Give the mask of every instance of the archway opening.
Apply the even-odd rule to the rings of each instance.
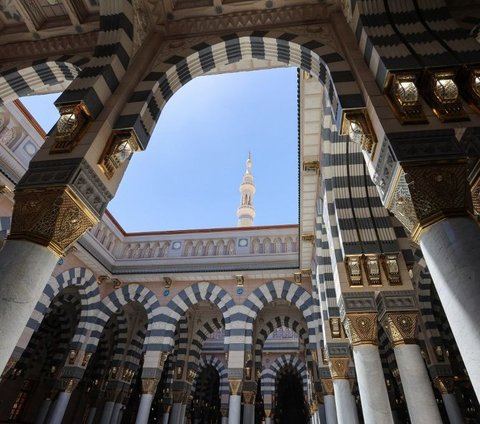
[[[212,365],[208,364],[200,369],[195,384],[195,389],[191,403],[189,413],[191,422],[194,424],[216,424],[221,422],[221,413],[220,409],[221,403],[219,391],[220,387],[220,377],[216,369]]]
[[[285,365],[279,372],[277,378],[274,414],[275,414],[275,422],[279,424],[289,424],[293,423],[300,424],[307,424],[309,421],[308,407],[305,398],[302,381],[296,369],[290,365]]]

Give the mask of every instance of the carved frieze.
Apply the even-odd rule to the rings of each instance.
[[[60,256],[64,254],[65,250],[79,238],[89,229],[98,223],[98,219],[70,188],[65,187],[51,187],[44,189],[25,189],[17,190],[15,194],[15,206],[13,214],[11,233],[8,238],[26,240],[46,246],[56,254]]]

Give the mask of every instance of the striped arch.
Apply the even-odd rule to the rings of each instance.
[[[196,331],[192,339],[191,344],[189,355],[188,368],[196,370],[198,366],[200,359],[202,349],[205,341],[212,333],[216,331],[224,328],[224,323],[217,318],[213,318],[208,321],[200,328]]]
[[[125,73],[134,53],[133,48],[134,29],[133,8],[131,0],[99,0],[100,28],[97,44],[91,61],[82,70],[78,76],[56,101],[56,105],[76,103],[82,102],[93,118],[96,118],[119,84]]]
[[[85,349],[90,352],[95,351],[97,345],[101,334],[106,324],[112,315],[130,302],[137,302],[143,306],[147,315],[148,324],[147,325],[147,336],[144,343],[144,349],[147,353],[155,348],[151,336],[155,326],[158,326],[160,322],[160,304],[155,294],[147,288],[137,284],[130,284],[116,290],[102,300],[95,311],[94,320],[90,326],[91,333]]]
[[[114,127],[116,129],[134,129],[142,148],[146,148],[162,109],[171,96],[190,80],[223,65],[237,62],[243,59],[259,59],[273,62],[281,66],[287,65],[300,68],[316,77],[325,85],[326,91],[330,95],[335,114],[340,123],[341,109],[365,107],[363,98],[347,63],[341,55],[329,46],[310,38],[302,37],[297,34],[277,31],[235,33],[217,37],[212,37],[183,50],[176,51],[175,55],[165,58],[149,72],[139,84],[130,98]]]
[[[130,342],[129,348],[127,352],[124,364],[125,364],[125,368],[132,370],[135,372],[138,370],[142,358],[143,350],[143,346],[146,334],[146,323],[136,330]]]
[[[251,351],[252,347],[253,327],[255,320],[262,308],[272,301],[281,299],[289,302],[300,310],[307,324],[309,341],[308,346],[312,351],[316,349],[316,340],[319,334],[321,322],[319,312],[314,312],[312,296],[302,287],[286,280],[274,280],[263,285],[254,290],[243,303],[245,316],[240,318],[245,321],[245,327],[246,331],[245,336],[246,352]]]
[[[159,335],[158,351],[171,352],[174,345],[174,338],[177,323],[189,308],[200,301],[208,301],[214,304],[220,309],[225,325],[225,344],[228,345],[229,337],[232,326],[232,316],[235,310],[234,308],[235,304],[232,298],[225,290],[220,287],[208,282],[200,282],[186,288],[174,297],[162,310],[160,316],[162,323],[160,330],[154,334]]]
[[[302,360],[295,356],[289,354],[285,354],[278,358],[271,364],[270,368],[273,372],[275,383],[275,387],[272,389],[275,390],[278,383],[278,379],[281,374],[282,368],[289,365],[293,367],[297,372],[302,382],[303,387],[304,391],[304,395],[308,395],[309,392],[308,387],[308,378],[307,369],[305,364]]]
[[[79,74],[82,66],[89,62],[90,58],[82,55],[77,56],[63,56],[48,58],[42,61],[36,61],[28,65],[20,66],[16,68],[11,68],[0,73],[0,105],[14,100],[20,97],[33,94],[38,95],[52,92],[52,87],[59,91],[63,91]]]
[[[303,323],[291,319],[287,316],[281,316],[273,319],[264,324],[263,328],[259,330],[257,336],[255,344],[255,357],[256,369],[258,370],[262,368],[262,353],[265,342],[268,337],[272,332],[281,327],[285,327],[290,329],[296,332],[300,339],[304,340],[305,345],[309,344],[308,343],[308,333]]]
[[[178,322],[175,335],[175,352],[175,367],[184,366],[188,360],[187,356],[189,347],[188,344],[188,320],[186,316],[182,316]]]
[[[64,289],[71,286],[75,286],[78,290],[80,296],[81,310],[80,319],[77,330],[71,343],[71,349],[78,349],[81,345],[83,341],[86,328],[88,327],[90,318],[94,309],[100,301],[100,297],[98,285],[95,277],[91,271],[86,268],[71,268],[54,277],[52,276],[46,286],[26,326],[12,355],[13,359],[18,359],[22,354],[34,332],[38,329],[54,298]]]
[[[220,381],[219,390],[219,394],[221,402],[222,407],[228,406],[229,396],[228,371],[225,367],[224,363],[218,358],[214,356],[210,355],[206,355],[201,357],[199,365],[199,368],[204,368],[209,365],[213,366],[217,371],[219,375]]]

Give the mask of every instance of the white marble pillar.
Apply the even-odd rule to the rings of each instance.
[[[162,424],[169,424],[169,420],[170,414],[169,412],[165,412],[162,417]]]
[[[229,400],[229,410],[228,423],[231,424],[240,424],[241,412],[241,396],[239,395],[235,395],[231,394]]]
[[[228,417],[226,416],[222,416],[222,424],[228,424]]]
[[[61,424],[66,410],[71,396],[71,392],[67,392],[63,391],[65,392],[60,392],[55,402],[53,411],[51,417],[50,415],[49,424]]]
[[[254,419],[255,405],[249,404],[244,404],[243,409],[243,424],[254,424]]]
[[[96,408],[95,406],[90,408],[86,424],[93,424],[95,416],[97,411],[97,406]]]
[[[122,407],[119,412],[118,414],[117,421],[115,424],[121,424],[123,417],[123,413],[124,415],[125,408]]]
[[[106,401],[103,407],[102,414],[100,422],[100,424],[109,424],[110,422],[113,411],[114,405],[115,407],[115,402],[113,401]]]
[[[139,408],[137,414],[135,423],[138,424],[147,424],[148,422],[150,411],[154,396],[153,394],[145,393],[143,393],[141,397],[140,402]]]
[[[181,409],[180,412],[179,420],[179,424],[184,424],[185,420],[185,416],[186,410],[187,405],[182,403]]]
[[[377,346],[369,344],[353,346],[354,360],[364,419],[365,423],[372,424],[393,424],[393,418],[387,392],[379,351]]]
[[[271,418],[270,417],[266,417],[265,420],[265,424],[271,424]]]
[[[325,405],[323,404],[319,404],[319,408],[318,412],[319,422],[321,424],[326,424],[326,418],[325,409]]]
[[[449,218],[436,223],[427,228],[420,238],[420,244],[424,257],[440,299],[477,397],[480,399],[480,362],[477,357],[480,350],[480,325],[478,325],[478,305],[480,305],[480,229],[478,223],[468,217],[458,217],[456,218]]]
[[[338,424],[336,406],[335,396],[333,395],[324,395],[324,403],[326,422],[328,424]]]
[[[39,298],[51,275],[58,260],[57,256],[47,248],[30,242],[19,240],[7,240],[0,253],[0,371],[1,375],[30,317]]]
[[[339,379],[335,378],[337,379],[333,379],[335,405],[337,413],[337,420],[339,424],[358,424],[359,422],[358,415],[354,399],[351,393],[350,382],[346,379]]]
[[[170,414],[170,419],[169,424],[179,424],[180,422],[180,417],[182,404],[180,403],[174,403]]]
[[[413,423],[442,424],[442,421],[432,387],[425,364],[421,355],[420,348],[417,344],[402,344],[394,347],[395,358],[398,366],[410,418]]]
[[[52,403],[52,401],[50,398],[46,398],[43,402],[40,410],[36,418],[35,423],[36,424],[43,424],[46,418]]]
[[[450,424],[462,424],[464,423],[462,415],[456,398],[454,394],[450,393],[442,393],[442,397],[444,404],[448,417]]]
[[[112,412],[111,418],[110,420],[110,424],[117,424],[119,415],[121,410],[123,406],[123,404],[119,402],[116,402],[114,405]]]

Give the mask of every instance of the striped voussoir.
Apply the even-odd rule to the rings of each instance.
[[[156,296],[152,291],[138,284],[129,284],[116,290],[103,299],[98,305],[94,312],[94,319],[89,327],[90,331],[90,337],[86,343],[86,351],[94,352],[102,332],[105,326],[111,317],[124,306],[131,302],[136,302],[144,307],[147,317],[147,332],[144,344],[144,349],[147,353],[156,349],[155,344],[155,329],[159,326],[160,320],[160,305]]]
[[[225,343],[228,348],[233,320],[235,318],[235,304],[232,298],[225,290],[218,286],[208,282],[200,282],[186,288],[176,295],[166,306],[161,308],[160,318],[161,322],[161,326],[155,334],[158,341],[156,345],[156,350],[163,352],[171,352],[174,345],[174,338],[177,324],[189,308],[201,301],[208,301],[217,306],[222,314],[223,321],[225,322]]]
[[[175,349],[174,351],[176,360],[175,367],[183,367],[188,361],[188,352],[189,348],[188,339],[188,328],[189,324],[186,316],[182,316],[177,324],[175,336]]]
[[[79,75],[80,69],[89,62],[90,58],[83,55],[69,56],[65,55],[36,61],[18,68],[5,69],[0,74],[0,105],[14,100],[21,97],[33,94],[37,95],[50,93],[53,87],[73,80]],[[59,86],[58,92],[64,88]]]
[[[350,23],[364,58],[374,75],[378,85],[382,90],[390,72],[408,70],[415,71],[427,68],[444,67],[454,67],[464,64],[475,64],[480,62],[480,49],[477,42],[451,17],[443,0],[393,1],[349,0],[353,13],[353,18]]]
[[[257,288],[248,296],[243,305],[248,312],[244,314],[239,314],[238,320],[245,322],[245,351],[252,351],[253,326],[256,318],[263,307],[275,300],[286,300],[299,309],[306,321],[308,330],[309,348],[315,349],[316,343],[321,323],[319,314],[314,311],[312,297],[304,288],[286,280],[273,280]]]
[[[37,330],[48,311],[53,299],[64,289],[70,286],[74,286],[78,289],[81,305],[80,319],[74,336],[71,342],[71,349],[78,349],[82,344],[94,310],[100,301],[100,296],[98,286],[96,279],[91,271],[85,268],[72,268],[63,272],[56,277],[52,276],[46,286],[29,319],[20,339],[19,344],[15,347],[14,355],[19,357],[25,348],[33,333]]]
[[[262,365],[262,353],[265,342],[270,334],[277,329],[282,327],[290,329],[296,333],[306,346],[308,345],[308,333],[303,322],[300,322],[287,316],[279,316],[281,317],[276,317],[264,324],[262,328],[258,331],[255,346],[255,359],[256,369],[261,369]]]
[[[193,336],[190,346],[188,365],[188,369],[197,369],[199,362],[204,342],[210,335],[216,331],[224,328],[224,323],[219,318],[213,318],[203,324],[202,327],[197,330]]]
[[[135,90],[114,126],[114,129],[133,129],[139,140],[142,148],[146,148],[162,109],[171,96],[194,77],[204,74],[224,65],[247,59],[268,60],[282,66],[286,65],[301,68],[321,81],[331,99],[336,118],[340,122],[342,109],[364,107],[364,101],[348,64],[338,52],[316,40],[292,33],[277,31],[256,31],[245,33],[234,33],[218,37],[211,37],[174,53],[169,53],[144,77]]]
[[[228,371],[220,358],[210,355],[205,355],[200,358],[199,369],[200,367],[199,373],[202,368],[206,368],[207,366],[211,366],[215,368],[219,376],[220,383],[219,386],[219,394],[221,402],[221,407],[228,407],[229,394]],[[196,379],[195,383],[198,381]]]
[[[113,333],[113,343],[110,361],[112,367],[119,367],[121,364],[126,352],[128,340],[127,341],[129,329],[128,327],[129,325],[125,312],[123,308],[120,308],[112,317],[112,321],[114,322]],[[104,332],[106,328],[105,326]]]
[[[133,38],[134,34],[133,7],[130,0],[103,0],[99,2],[100,8],[100,26],[98,40],[92,59],[82,70],[78,76],[56,101],[56,105],[76,103],[82,102],[94,118],[101,112],[105,104],[114,92],[125,74],[133,54]]]
[[[274,392],[276,392],[278,388],[278,384],[281,376],[284,375],[286,368],[289,368],[294,370],[302,382],[303,390],[305,395],[309,394],[308,386],[308,378],[307,369],[305,363],[299,358],[295,356],[289,354],[285,354],[280,357],[276,358],[274,362],[271,364],[270,368],[273,372],[274,379],[275,383]]]

